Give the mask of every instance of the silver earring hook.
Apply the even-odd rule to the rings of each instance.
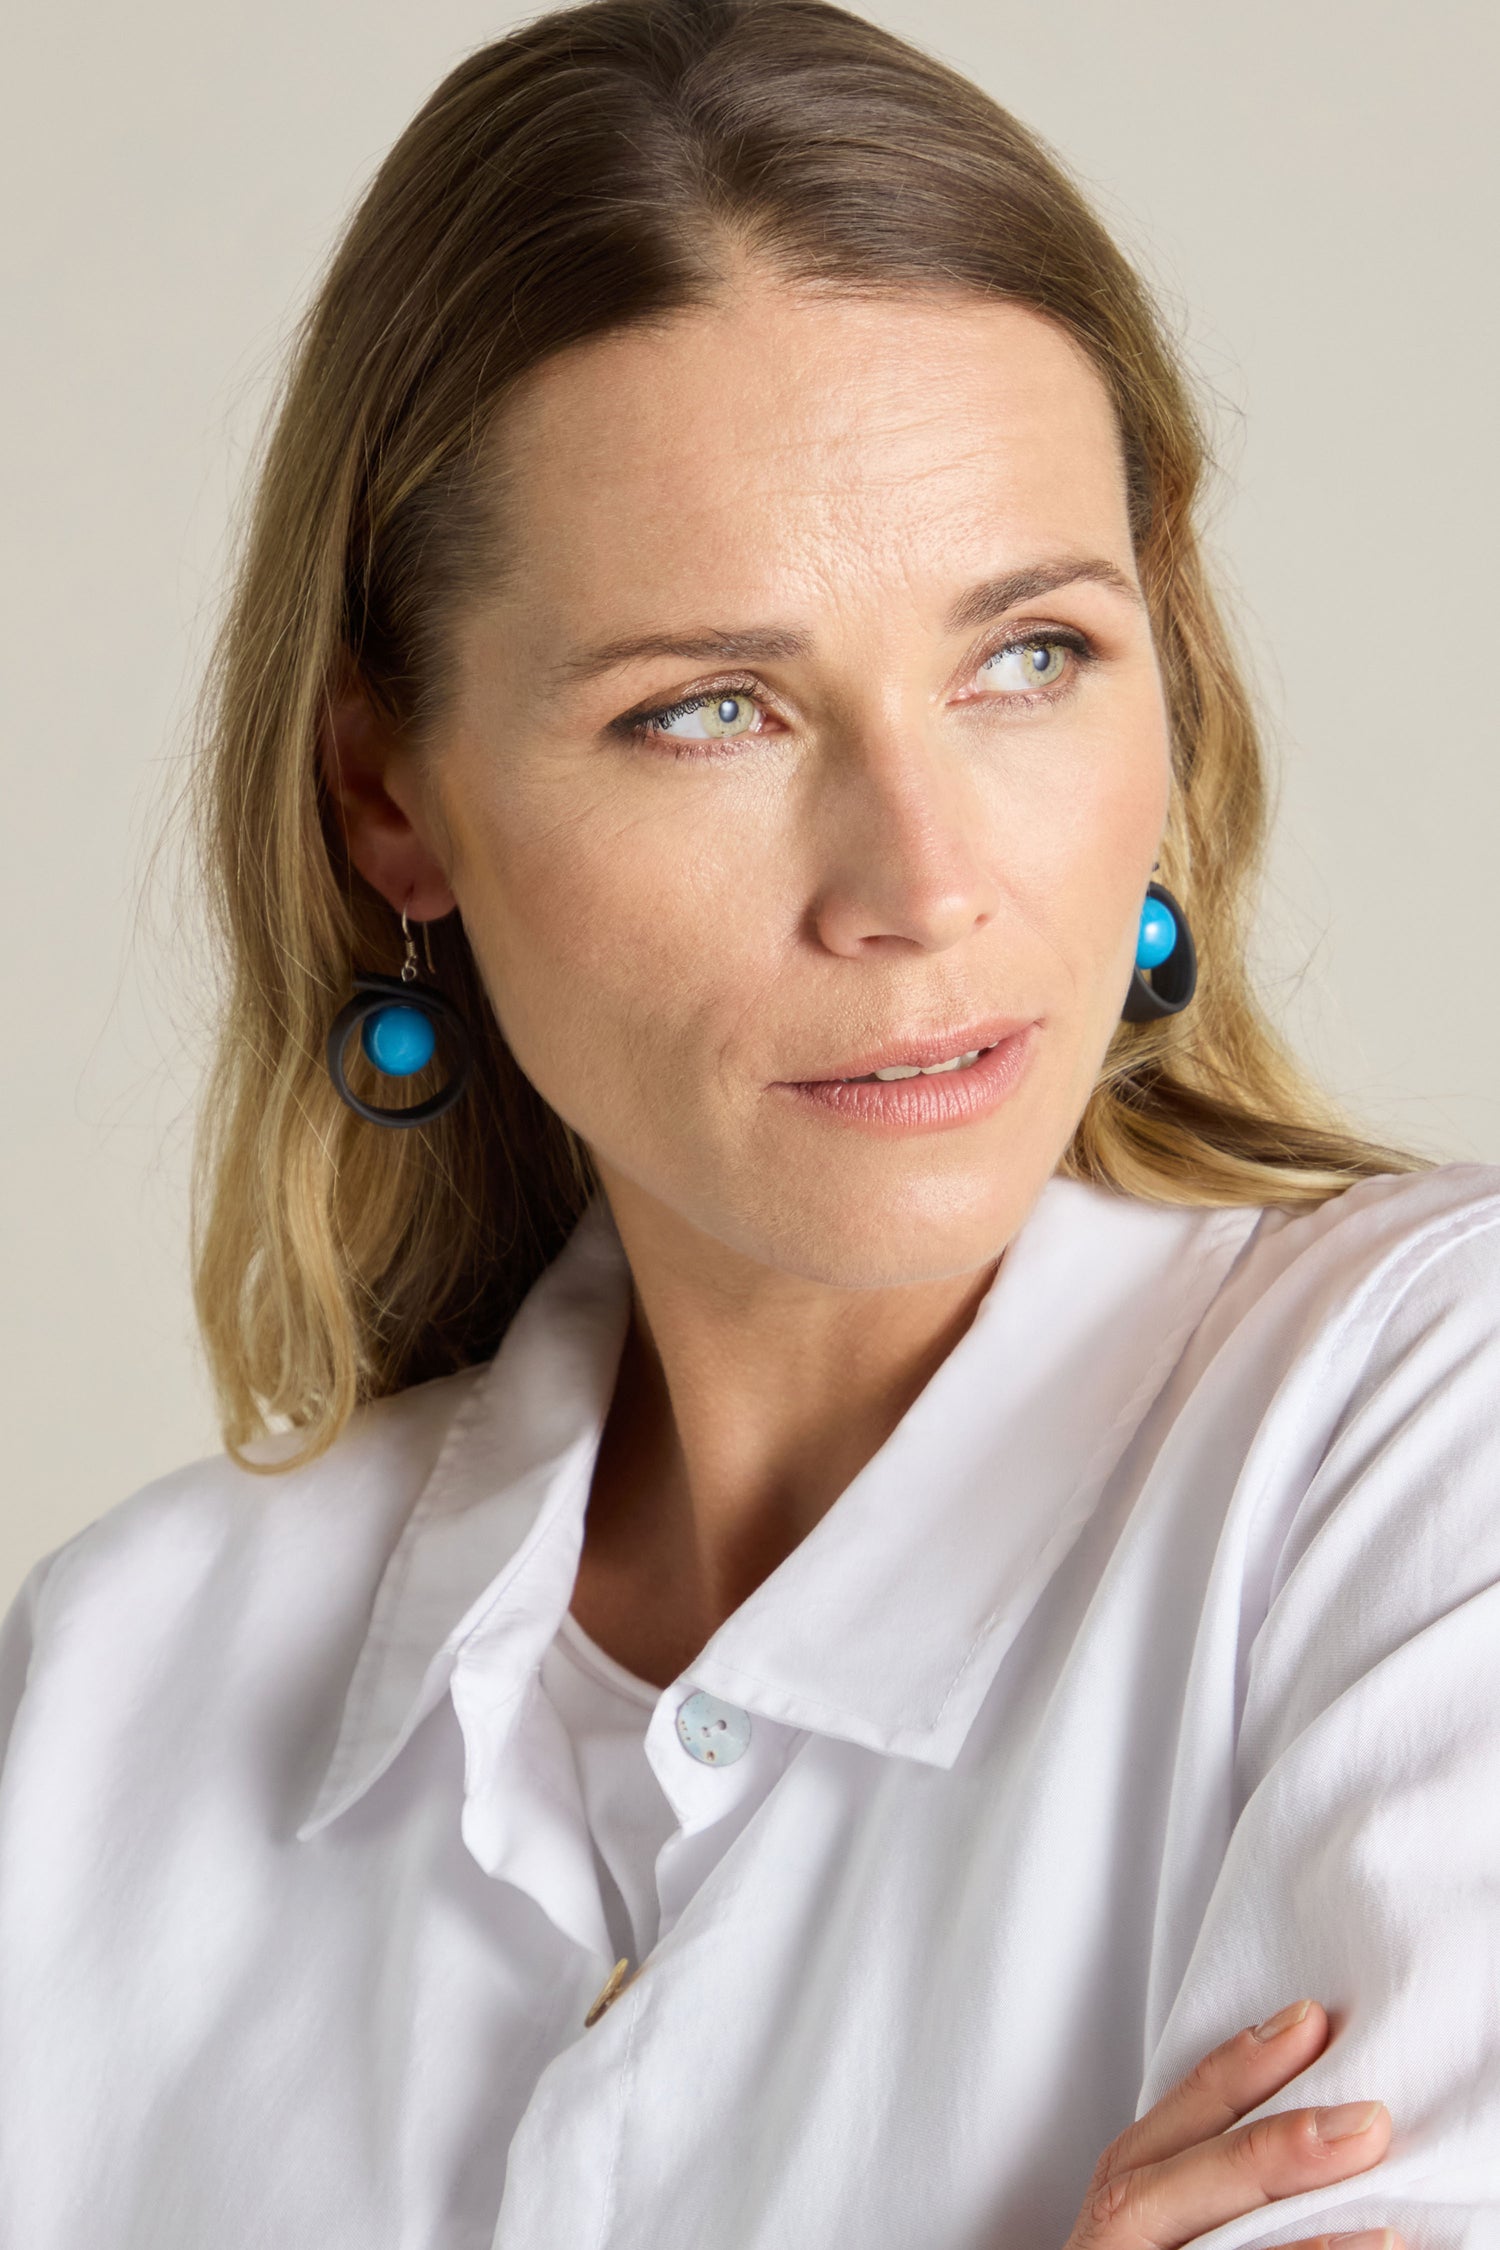
[[[402,929],[406,947],[406,956],[400,972],[402,982],[412,982],[419,974],[414,941],[408,924],[407,911],[404,906],[401,913]],[[429,923],[424,922],[421,926],[428,971],[435,974],[435,967],[431,951]]]

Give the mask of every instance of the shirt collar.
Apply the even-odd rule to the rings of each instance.
[[[1218,1290],[1259,1215],[1257,1209],[1193,1210],[1153,1205],[1055,1178],[1006,1252],[971,1324],[891,1435],[799,1545],[714,1634],[682,1679],[783,1723],[940,1766],[951,1765],[1008,1648],[1095,1506],[1106,1479]],[[628,1323],[631,1276],[606,1201],[596,1197],[463,1400],[381,1579],[330,1761],[298,1838],[313,1836],[370,1788],[445,1693],[460,1662],[481,1664],[493,1712],[522,1698],[572,1596],[592,1473]]]

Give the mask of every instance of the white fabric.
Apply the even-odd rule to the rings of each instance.
[[[1199,2238],[1217,2250],[1390,2222],[1415,2250],[1500,2246],[1500,1172],[1464,1167],[1362,1185],[1313,1215],[1160,1209],[1057,1180],[1008,1251],[972,1325],[883,1447],[796,1550],[721,1627],[650,1712],[645,1753],[678,1826],[659,1857],[660,1938],[591,2030],[582,2021],[614,1958],[569,1740],[539,1676],[574,1583],[588,1484],[628,1316],[628,1274],[606,1207],[596,1204],[526,1303],[494,1361],[367,1408],[329,1453],[282,1480],[209,1458],[151,1483],[36,1567],[6,1621],[0,1669],[15,1716],[0,1782],[0,2241],[30,2250],[948,2250],[1059,2250],[1100,2148],[1212,2044],[1304,1992],[1325,2002],[1337,2028],[1325,2055],[1266,2107],[1379,2095],[1395,2117],[1393,2150],[1374,2172],[1271,2205]],[[723,1768],[690,1757],[673,1728],[678,1703],[700,1689],[751,1713],[750,1751]]]
[[[542,1685],[567,1730],[574,1756],[586,1824],[596,1852],[605,1917],[616,1956],[639,1962],[656,1941],[659,1916],[656,1873],[658,1853],[677,1827],[676,1815],[646,1756],[645,1736],[660,1690],[629,1672],[591,1639],[567,1610],[540,1667]]]

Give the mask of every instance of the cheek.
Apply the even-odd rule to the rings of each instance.
[[[1131,699],[1121,699],[1077,730],[1037,732],[1034,753],[1009,757],[990,800],[990,850],[1019,913],[1061,977],[1052,997],[1068,993],[1085,1005],[1095,993],[1107,1002],[1117,976],[1129,973],[1124,950],[1133,944],[1139,909],[1159,847],[1169,802],[1170,767],[1165,719],[1158,697],[1147,684]]]
[[[1157,759],[1121,760],[1101,776],[1098,786],[1082,797],[1068,840],[1067,871],[1060,888],[1066,903],[1067,924],[1075,931],[1084,961],[1109,961],[1118,950],[1122,924],[1133,934],[1139,907],[1159,846],[1169,801],[1165,749]]]
[[[590,1108],[589,1093],[604,1088],[618,1101],[630,1080],[650,1083],[659,1102],[663,1067],[722,1039],[733,994],[749,991],[768,942],[766,884],[753,876],[735,823],[702,816],[685,788],[670,809],[598,803],[551,818],[501,817],[493,810],[476,822],[464,890],[465,919],[503,1030],[523,1070],[559,1109]]]

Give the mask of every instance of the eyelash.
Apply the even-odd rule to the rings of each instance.
[[[725,696],[739,694],[764,702],[758,682],[745,676],[728,676],[674,703],[630,713],[611,723],[611,731],[637,741],[659,739],[670,742],[676,757],[688,759],[726,755],[749,737],[706,738],[700,742],[664,736],[664,726]],[[1028,707],[1056,701],[1070,690],[1080,669],[1096,660],[1098,652],[1090,638],[1074,629],[1057,629],[1014,636],[996,645],[981,658],[979,668],[1014,650],[1058,646],[1067,648],[1076,660],[1060,683],[1037,690],[995,696],[989,700]]]

